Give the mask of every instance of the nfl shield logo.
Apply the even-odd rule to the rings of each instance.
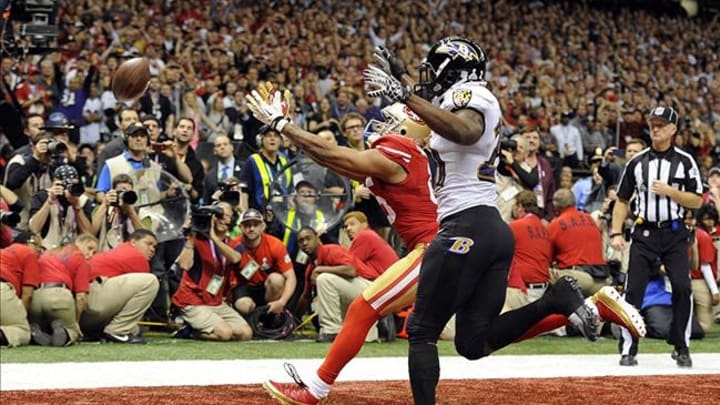
[[[468,105],[471,99],[472,95],[471,90],[465,89],[458,89],[453,92],[452,97],[453,102],[456,108],[463,108]]]

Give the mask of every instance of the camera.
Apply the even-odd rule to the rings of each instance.
[[[3,224],[13,228],[19,223],[21,218],[19,214],[11,211],[6,211],[0,210],[0,224]]]
[[[168,145],[165,145],[164,143],[172,140],[167,134],[163,133],[162,133],[158,136],[157,141],[151,142],[151,147],[153,151],[162,151],[166,149],[167,149]]]
[[[65,143],[58,141],[53,140],[48,143],[48,152],[52,155],[58,155],[67,152],[67,146]]]
[[[224,217],[224,210],[218,206],[211,205],[209,206],[193,206],[191,209],[191,231],[203,234],[208,234],[210,230],[212,218],[214,216],[220,218]]]
[[[136,203],[138,198],[136,193],[132,190],[119,190],[118,193],[118,199],[110,204],[115,207],[119,206],[120,200],[125,205],[132,205]]]
[[[517,151],[517,147],[518,147],[517,141],[516,141],[512,139],[502,139],[500,145],[500,149],[513,152]]]
[[[85,188],[83,184],[79,181],[75,181],[72,179],[64,179],[63,182],[63,187],[70,192],[70,194],[76,197],[81,196],[85,192]]]
[[[240,192],[232,190],[233,187],[237,186],[237,184],[225,183],[224,182],[219,184],[219,188],[222,192],[219,198],[220,201],[225,202],[233,206],[239,205],[240,201]]]

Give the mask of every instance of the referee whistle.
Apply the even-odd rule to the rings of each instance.
[[[643,217],[640,216],[639,215],[635,221],[636,226],[637,225],[641,225],[645,222]]]

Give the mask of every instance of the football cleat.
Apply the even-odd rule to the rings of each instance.
[[[638,310],[633,306],[623,299],[617,290],[610,286],[605,286],[591,296],[591,300],[597,307],[600,318],[605,321],[614,323],[627,329],[635,338],[640,338],[646,336],[646,326],[644,321]]]
[[[263,387],[271,396],[282,404],[289,405],[314,405],[319,403],[320,399],[316,398],[310,391],[306,385],[299,376],[293,365],[285,362],[284,367],[286,371],[293,379],[294,383],[280,383],[270,380],[264,382]]]

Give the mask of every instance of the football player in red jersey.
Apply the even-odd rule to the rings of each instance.
[[[332,385],[342,369],[359,351],[370,328],[384,316],[398,311],[414,302],[420,267],[425,248],[439,230],[436,221],[427,219],[436,217],[436,204],[431,188],[431,177],[427,157],[419,145],[425,142],[430,130],[409,108],[402,104],[396,103],[382,110],[387,120],[382,123],[371,121],[367,126],[375,136],[371,137],[371,149],[360,151],[334,145],[313,134],[291,125],[278,129],[314,160],[338,173],[363,182],[373,193],[385,212],[389,222],[396,230],[409,250],[408,254],[395,263],[371,284],[349,307],[342,328],[330,348],[323,363],[306,384],[283,384],[272,381],[265,382],[264,387],[276,399],[298,404],[314,404],[328,395]],[[288,373],[296,375],[294,368],[288,364]]]

